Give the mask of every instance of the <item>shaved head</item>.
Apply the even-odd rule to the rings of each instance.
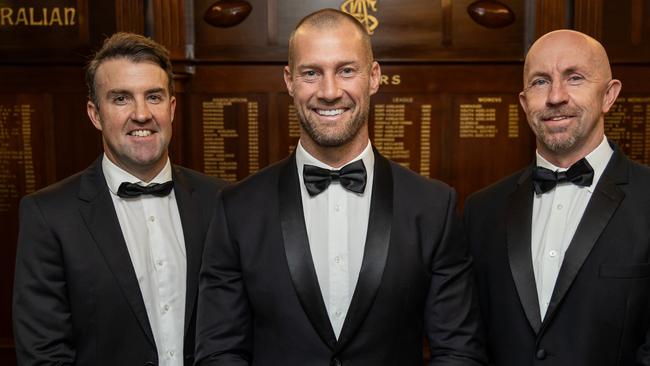
[[[293,69],[295,56],[295,38],[299,36],[303,35],[309,31],[325,31],[335,29],[343,24],[349,24],[353,25],[354,33],[352,36],[357,36],[361,38],[365,55],[370,65],[374,59],[370,37],[359,21],[351,15],[335,9],[328,8],[317,11],[308,15],[301,20],[291,34],[289,42],[288,64],[290,69]]]
[[[585,57],[581,61],[589,64],[596,76],[603,80],[608,80],[612,78],[611,70],[607,54],[603,46],[595,39],[583,33],[571,30],[564,29],[550,32],[539,38],[531,47],[526,57],[524,65],[524,86],[526,83],[526,76],[529,75],[531,64],[533,64],[540,58],[545,58],[549,57],[549,53],[554,53],[562,50],[571,49]]]

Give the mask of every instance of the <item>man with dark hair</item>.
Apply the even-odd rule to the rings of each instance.
[[[468,252],[460,242],[454,213],[456,201],[454,190],[440,182],[428,180],[384,158],[369,142],[368,119],[370,97],[379,89],[380,67],[373,59],[369,38],[355,18],[330,8],[307,16],[291,35],[289,64],[284,71],[285,83],[297,109],[301,125],[300,141],[294,154],[222,193],[208,236],[201,275],[197,325],[197,364],[202,365],[423,365],[423,335],[428,336],[433,365],[483,365],[483,341],[478,331],[478,313]]]
[[[87,111],[92,123],[102,133],[104,153],[86,170],[22,199],[21,204],[13,303],[13,320],[18,364],[23,365],[191,365],[193,361],[197,281],[205,235],[222,182],[170,163],[168,155],[175,105],[171,67],[167,51],[152,40],[135,34],[119,33],[108,38],[87,69],[89,96]]]
[[[489,351],[493,364],[500,366],[531,366],[536,365],[575,366],[650,365],[650,169],[629,160],[620,149],[605,137],[604,117],[619,95],[621,82],[613,78],[606,52],[598,41],[582,33],[570,30],[559,30],[544,35],[533,44],[526,57],[524,67],[524,87],[519,98],[537,142],[536,163],[471,196],[465,207],[465,224],[476,263],[482,312],[487,327]]]

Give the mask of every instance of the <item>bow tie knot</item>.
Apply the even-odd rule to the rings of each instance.
[[[363,193],[365,189],[367,175],[365,166],[362,160],[358,160],[345,166],[338,170],[333,170],[322,168],[312,165],[305,164],[303,167],[303,181],[310,196],[315,196],[327,189],[332,181],[339,181],[342,187],[350,191],[357,193]]]
[[[118,189],[117,195],[122,198],[133,198],[138,197],[141,195],[147,195],[147,194],[159,197],[165,196],[169,194],[173,188],[173,181],[169,181],[164,183],[155,183],[145,186],[140,185],[136,183],[132,183],[126,182],[121,183]]]
[[[589,186],[593,183],[594,172],[591,166],[585,158],[583,158],[574,164],[566,171],[560,172],[556,172],[549,169],[537,166],[533,168],[533,173],[532,177],[534,190],[538,194],[543,194],[555,188],[557,184],[564,183],[571,183],[580,186]]]

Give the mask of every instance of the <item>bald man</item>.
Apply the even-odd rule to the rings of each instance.
[[[369,142],[368,117],[370,98],[379,88],[380,67],[373,59],[369,37],[356,18],[329,8],[307,16],[297,27],[290,40],[289,65],[283,70],[288,91],[293,98],[301,125],[299,144],[292,155],[223,193],[207,240],[201,275],[197,325],[197,360],[199,365],[392,366],[423,366],[423,337],[428,336],[433,365],[475,366],[484,364],[484,343],[479,330],[477,301],[468,251],[462,244],[454,214],[455,192],[443,183],[424,178],[384,158]]]
[[[650,349],[648,339],[650,316],[650,169],[629,160],[604,134],[604,117],[621,91],[621,82],[612,77],[606,52],[597,41],[580,32],[561,30],[546,34],[534,43],[526,57],[524,69],[524,87],[519,98],[537,142],[536,160],[534,164],[471,196],[465,205],[464,222],[476,263],[482,313],[488,329],[488,345],[492,363],[501,366],[525,366],[530,365],[577,366],[650,365]]]

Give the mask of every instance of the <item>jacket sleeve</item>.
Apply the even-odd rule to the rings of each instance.
[[[445,215],[442,219],[446,220],[442,236],[436,246],[431,263],[431,269],[432,277],[425,310],[425,324],[431,351],[431,360],[430,365],[439,366],[477,366],[486,364],[485,347],[485,340],[478,307],[478,295],[474,278],[471,258],[468,253],[467,246],[461,234],[459,222],[455,209],[456,205],[456,195],[452,189],[449,196],[448,206]]]
[[[231,237],[223,197],[219,197],[216,210],[207,234],[202,266],[199,282],[199,292],[197,316],[196,353],[196,365],[248,365],[252,356],[252,316],[240,266],[239,250],[235,239]]]
[[[60,243],[35,199],[28,195],[20,201],[20,224],[17,248],[13,298],[13,324],[18,365],[66,365],[74,363],[75,355],[72,339],[71,313],[69,304],[64,266]]]

